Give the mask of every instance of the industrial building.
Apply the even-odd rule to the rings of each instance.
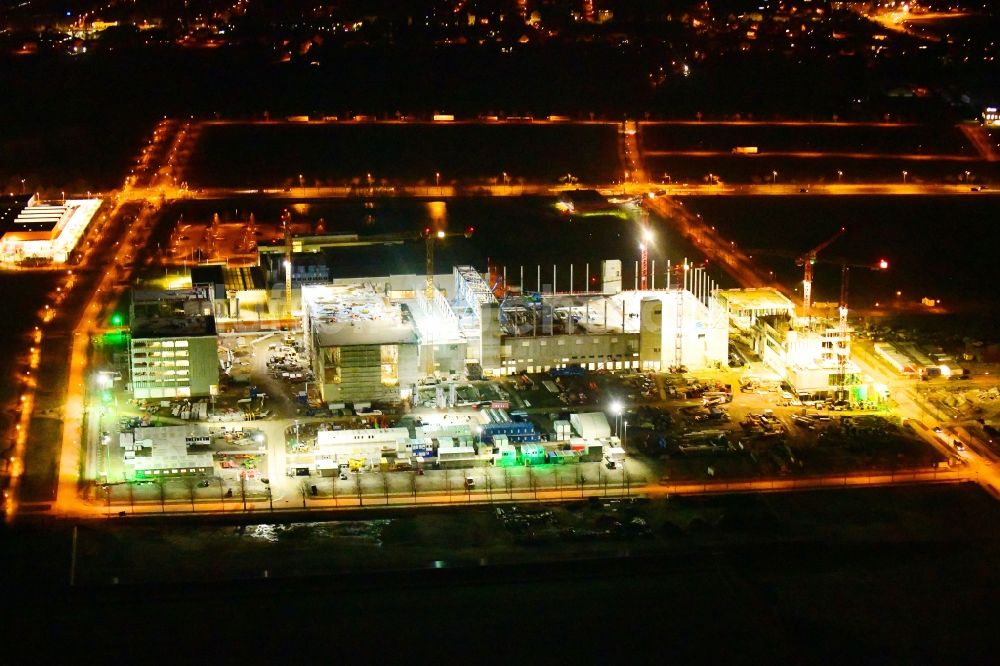
[[[129,318],[131,330],[129,345],[130,377],[131,390],[135,398],[168,398],[213,395],[218,391],[219,376],[218,345],[213,312],[212,288],[207,285],[197,285],[189,289],[158,291],[133,290]]]
[[[80,199],[62,200],[56,203],[39,201],[36,196],[4,196],[0,202],[0,263],[16,263],[28,261],[63,263],[67,261],[101,204],[100,199]]]
[[[497,376],[575,366],[593,370],[663,370],[680,365],[690,369],[708,368],[728,360],[728,314],[715,295],[716,289],[707,277],[689,288],[621,291],[620,281],[605,280],[601,292],[539,294],[511,289],[499,300],[482,274],[468,266],[455,266],[448,286],[446,276],[436,276],[432,298],[427,298],[424,275],[391,276],[359,282],[301,286],[304,340],[322,396],[326,402],[407,400],[412,394],[412,386],[424,376],[457,377],[472,373]],[[605,262],[604,271],[609,275],[621,270],[619,262]]]
[[[247,321],[254,323],[273,318],[269,304],[268,292],[264,272],[260,266],[234,267],[216,264],[195,266],[191,270],[191,284],[212,285],[213,313],[218,327],[236,322]]]
[[[791,318],[786,315],[769,315],[757,319],[755,328],[754,349],[766,365],[788,381],[796,393],[803,397],[816,398],[832,397],[842,388],[855,400],[867,399],[864,389],[864,380],[859,367],[849,359],[852,330],[833,325],[822,319]],[[843,354],[849,358],[842,364],[839,359]]]
[[[213,476],[214,464],[210,433],[203,427],[182,425],[134,429],[119,433],[119,446],[122,451],[125,468],[125,478],[138,480],[187,476]]]
[[[561,422],[550,441],[543,445],[533,424],[526,420],[514,421],[506,414],[454,414],[424,415],[421,426],[341,430],[325,429],[317,431],[315,447],[309,452],[296,454],[288,464],[287,473],[292,476],[316,473],[322,476],[332,476],[344,470],[357,471],[379,469],[386,471],[412,469],[431,464],[446,468],[465,468],[493,464],[501,467],[513,465],[560,464],[583,461],[599,461],[607,455],[624,455],[619,439],[612,435],[604,413],[595,412],[571,415],[571,422]]]

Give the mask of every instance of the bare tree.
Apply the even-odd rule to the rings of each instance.
[[[361,476],[360,471],[355,474],[355,479],[356,493],[360,507],[363,505],[362,489]]]
[[[494,502],[493,501],[493,483],[492,476],[488,467],[485,470],[485,483],[490,503]]]
[[[165,481],[167,480],[161,477],[161,478],[157,480],[158,484],[158,488],[161,505],[161,512],[165,512],[165,504],[166,496]]]
[[[508,493],[509,499],[512,499],[513,478],[510,469],[505,467],[503,470],[504,476],[504,484]]]
[[[335,473],[331,478],[331,495],[333,499],[336,507],[338,505],[337,486],[337,482],[339,474]]]
[[[245,474],[241,474],[240,479],[240,491],[243,507],[243,511],[246,512],[247,510],[247,500],[246,483],[246,479]]]
[[[417,474],[415,471],[411,471],[409,477],[409,482],[411,491],[414,501],[416,501],[417,495]]]
[[[554,480],[555,484],[560,496],[560,500],[563,497],[562,492],[560,467],[555,467],[553,471],[554,473]]]
[[[184,478],[185,486],[188,493],[192,512],[195,512],[196,484],[196,478],[188,476]]]
[[[450,472],[449,468],[445,467],[444,470],[445,488],[450,500],[451,493]]]
[[[380,471],[380,478],[383,489],[384,496],[386,505],[390,504],[389,503],[389,477],[386,471]]]
[[[528,469],[528,475],[529,487],[532,491],[536,500],[537,500],[538,496],[538,481],[537,476],[534,471],[530,466]]]
[[[302,501],[302,505],[304,509],[307,508],[307,496],[309,492],[309,488],[307,482],[304,480],[300,482],[299,490]]]

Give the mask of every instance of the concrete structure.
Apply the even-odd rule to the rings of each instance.
[[[742,332],[749,332],[754,326],[759,317],[774,315],[784,315],[790,317],[795,316],[795,307],[792,301],[775,289],[767,288],[749,288],[718,290],[718,297],[722,306],[726,309],[731,323],[738,330]]]
[[[272,316],[269,306],[267,286],[264,272],[259,266],[239,267],[232,267],[221,265],[202,265],[191,268],[191,283],[212,285],[213,311],[217,324],[230,321],[267,319]]]
[[[824,320],[816,319],[809,322],[784,315],[771,315],[757,318],[754,330],[754,350],[766,365],[787,381],[799,395],[820,398],[832,397],[840,387],[840,370],[838,355],[841,350],[850,355],[851,330],[844,331],[837,325],[832,325]],[[865,399],[858,391],[864,383],[860,368],[849,359],[844,367],[845,375],[844,387],[858,399]]]
[[[219,376],[218,346],[214,319],[211,288],[201,284],[190,289],[162,291],[133,291],[130,315],[131,334],[129,343],[130,383],[133,396],[137,398],[167,398],[212,395],[218,390]]]
[[[385,283],[379,291],[373,283],[362,284],[302,286],[304,341],[323,399],[329,402],[361,400],[394,402],[409,395],[401,393],[401,387],[408,387],[418,379],[420,337],[410,307],[392,298]]]
[[[368,401],[394,402],[411,398],[413,385],[422,377],[457,378],[468,374],[498,376],[526,371],[536,372],[576,365],[592,370],[657,370],[674,366],[677,359],[691,370],[727,362],[729,317],[714,294],[716,290],[706,275],[691,283],[690,289],[621,291],[620,262],[610,261],[604,263],[602,284],[610,291],[586,293],[543,294],[515,291],[499,303],[483,275],[469,266],[455,266],[451,275],[435,275],[433,298],[425,297],[423,275],[398,275],[322,285],[302,285],[301,296],[306,349],[324,401],[331,402]]]
[[[99,199],[80,199],[66,200],[56,203],[44,203],[37,201],[36,197],[7,197],[7,203],[2,206],[5,211],[0,217],[0,262],[13,263],[29,261],[65,263],[102,203]]]
[[[483,306],[480,360],[485,375],[499,375],[542,371],[576,365],[592,370],[660,370],[673,366],[679,347],[681,363],[691,369],[704,368],[728,360],[728,316],[709,292],[700,297],[686,290],[620,292],[615,294],[564,294],[509,298],[500,304]]]

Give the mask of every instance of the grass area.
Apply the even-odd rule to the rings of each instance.
[[[828,491],[773,495],[743,495],[669,499],[656,501],[607,499],[541,506],[525,505],[433,511],[385,513],[383,518],[302,524],[192,525],[177,523],[92,523],[80,528],[80,579],[91,584],[106,584],[113,576],[126,583],[258,578],[266,568],[272,578],[411,568],[489,563],[541,563],[613,555],[625,545],[639,554],[718,544],[829,539],[855,541],[936,541],[959,538],[997,518],[1000,508],[975,486],[940,488],[921,487]]]

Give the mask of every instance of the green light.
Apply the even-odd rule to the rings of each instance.
[[[120,313],[116,313],[112,316],[111,321],[112,325],[117,326],[121,326],[123,322],[123,317]]]

